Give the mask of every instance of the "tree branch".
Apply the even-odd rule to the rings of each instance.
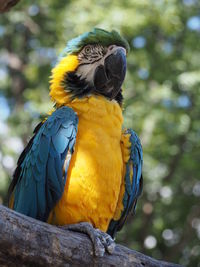
[[[112,266],[153,267],[178,267],[179,265],[156,260],[140,253],[119,245],[116,246],[116,249],[113,255],[106,254],[100,258],[93,256],[93,247],[86,235],[68,231],[66,231],[55,226],[50,225],[15,212],[1,205],[0,206],[0,266],[7,266],[11,267],[18,266],[47,266],[51,267],[64,266]]]
[[[18,0],[0,0],[0,13],[6,12],[10,10],[9,9],[15,5],[20,1]]]

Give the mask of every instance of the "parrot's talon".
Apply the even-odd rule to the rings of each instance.
[[[109,254],[112,254],[114,251],[115,247],[115,243],[111,236],[108,234],[99,230],[100,229],[95,229],[98,233],[99,237],[103,244],[106,250]]]
[[[88,235],[92,243],[94,248],[94,252],[95,256],[100,257],[102,257],[106,251],[110,254],[112,254],[114,252],[115,248],[115,243],[113,239],[112,239],[110,235],[98,229],[95,229],[92,225],[91,223],[85,222],[80,222],[82,223],[68,225],[60,226],[60,228],[73,231],[84,233]]]

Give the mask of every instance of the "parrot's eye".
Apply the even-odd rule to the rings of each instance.
[[[85,46],[84,50],[86,54],[90,54],[91,52],[91,47],[92,46],[89,45]]]
[[[107,48],[104,47],[104,46],[97,44],[87,44],[89,45],[85,45],[80,52],[79,51],[78,57],[80,64],[90,64],[99,60],[106,54]]]

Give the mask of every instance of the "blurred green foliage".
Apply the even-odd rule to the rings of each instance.
[[[129,41],[131,48],[128,58],[128,71],[124,87],[125,102],[124,107],[125,126],[133,128],[141,138],[144,151],[144,192],[138,203],[137,213],[133,221],[131,218],[118,236],[118,242],[144,253],[157,258],[182,264],[186,266],[200,266],[200,166],[199,162],[200,156],[200,26],[200,2],[196,0],[157,0],[93,1],[89,0],[65,1],[42,0],[34,1],[22,1],[8,13],[0,15],[0,163],[0,201],[5,203],[6,191],[19,154],[31,135],[34,127],[40,121],[40,115],[49,111],[52,106],[48,95],[50,70],[55,63],[56,59],[68,40],[96,26],[108,29],[117,29]]]

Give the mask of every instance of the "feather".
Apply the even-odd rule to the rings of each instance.
[[[39,149],[39,156],[40,160],[44,163],[46,163],[48,157],[49,151],[50,138],[45,137],[47,136],[42,135],[40,142]]]
[[[65,180],[63,180],[63,170],[64,160],[70,148],[71,154],[74,149],[76,137],[78,121],[77,116],[71,108],[67,107],[61,107],[51,114],[44,122],[45,123],[39,125],[35,131],[35,134],[23,152],[19,159],[17,168],[15,172],[13,182],[10,187],[10,196],[14,191],[14,210],[40,220],[46,221],[50,212],[62,195],[65,184]]]
[[[52,137],[52,141],[56,150],[56,151],[58,154],[62,154],[64,151],[69,142],[69,139],[64,136],[65,135],[60,134],[60,131],[58,131],[56,135]]]
[[[131,210],[135,211],[136,203],[137,203],[137,199],[141,193],[142,189],[142,165],[143,161],[142,148],[140,141],[138,137],[134,131],[130,129],[128,129],[125,133],[130,135],[129,143],[130,142],[131,143],[130,154],[129,159],[125,166],[126,170],[125,177],[124,176],[125,182],[125,190],[123,198],[123,209],[121,213],[121,217],[117,221],[115,220],[111,220],[107,232],[112,236],[114,236],[116,232],[120,230],[124,224],[128,215],[130,214]],[[130,173],[134,173],[133,174],[132,178]],[[132,168],[132,172],[131,171]]]

